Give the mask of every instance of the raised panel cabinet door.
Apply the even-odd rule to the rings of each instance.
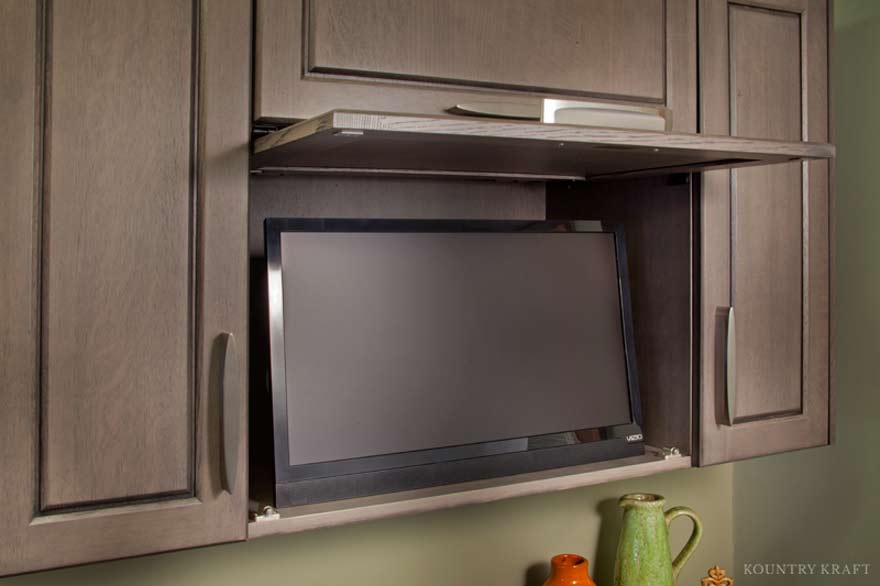
[[[702,250],[702,309],[701,386],[699,406],[699,464],[709,464],[821,445],[829,443],[830,355],[830,191],[828,162],[816,161],[703,173],[701,228]],[[826,142],[829,138],[828,101],[828,56],[829,14],[826,0],[763,0],[759,3],[704,0],[700,6],[702,132],[782,140]]]
[[[630,103],[663,105],[673,109],[673,120],[678,130],[696,130],[696,5],[684,0],[425,0],[257,0],[255,118],[267,120],[308,118],[338,107],[437,114],[461,102],[537,102],[540,95],[617,100]]]
[[[246,355],[246,239],[251,9],[248,0],[80,0],[76,2],[4,0],[0,3],[0,115],[5,123],[0,149],[0,173],[4,182],[0,205],[0,270],[0,464],[0,575],[162,551],[245,538],[246,522],[245,365]]]

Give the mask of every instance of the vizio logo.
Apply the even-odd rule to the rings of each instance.
[[[629,443],[630,443],[643,440],[643,434],[639,433],[637,434],[633,434],[627,435],[625,439]]]

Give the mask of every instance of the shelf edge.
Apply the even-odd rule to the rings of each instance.
[[[345,110],[334,110],[311,119],[303,121],[260,138],[254,144],[254,155],[326,131],[371,131],[453,135],[467,137],[500,138],[568,142],[626,147],[689,150],[708,150],[737,153],[747,153],[757,156],[784,156],[808,159],[830,159],[836,156],[835,146],[829,143],[797,142],[730,136],[676,133],[670,132],[542,123],[528,121],[475,119],[471,117],[438,116]]]
[[[691,457],[677,455],[664,458],[651,449],[644,455],[624,459],[473,482],[342,501],[282,509],[279,519],[248,522],[248,539],[283,534],[444,509],[465,505],[482,503],[523,496],[559,491],[649,475],[691,467]]]
[[[583,175],[549,174],[463,171],[429,170],[382,168],[315,167],[303,166],[292,166],[284,167],[266,166],[251,171],[251,174],[258,176],[287,175],[318,175],[376,177],[412,177],[446,179],[464,179],[532,182],[555,181],[583,181],[588,179]]]

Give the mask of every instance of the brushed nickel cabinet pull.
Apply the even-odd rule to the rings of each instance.
[[[220,391],[222,451],[221,474],[222,488],[232,494],[235,488],[238,460],[238,448],[240,437],[239,423],[240,419],[240,406],[241,394],[238,387],[239,375],[235,339],[231,333],[222,333],[219,338],[221,362],[219,372],[219,383]]]
[[[727,405],[728,425],[733,425],[735,417],[736,379],[736,332],[734,307],[731,306],[728,310],[727,318],[726,337],[725,365],[726,373],[726,399]]]

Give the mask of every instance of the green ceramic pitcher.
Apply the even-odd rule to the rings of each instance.
[[[686,507],[674,507],[664,513],[665,500],[662,496],[650,494],[626,494],[619,499],[619,505],[624,509],[622,526],[615,565],[614,586],[674,586],[680,571],[697,546],[702,536],[702,525],[697,513]],[[672,520],[680,516],[690,517],[694,524],[693,531],[685,546],[673,561],[671,557],[668,539],[668,527]]]

